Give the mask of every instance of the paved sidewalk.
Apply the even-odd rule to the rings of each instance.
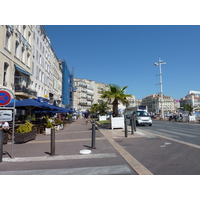
[[[50,135],[38,135],[35,140],[22,144],[14,144],[14,154],[13,158],[8,157],[11,155],[11,143],[4,145],[3,148],[4,153],[3,157],[3,161],[0,165],[0,175],[7,174],[117,174],[138,175],[129,165],[112,145],[108,142],[104,136],[100,131],[96,130],[96,141],[95,145],[96,149],[91,149],[92,153],[87,155],[81,155],[79,150],[87,149],[91,147],[92,124],[90,122],[87,126],[82,118],[65,127],[64,130],[57,131],[56,133],[55,157],[50,155]]]
[[[200,161],[197,159],[200,152],[200,148],[181,143],[179,141],[175,141],[146,132],[141,131],[137,126],[137,132],[132,135],[128,126],[128,137],[125,137],[124,129],[103,129],[96,130],[96,141],[95,145],[96,149],[91,149],[92,153],[87,155],[83,155],[79,154],[80,150],[91,147],[92,124],[85,125],[84,119],[78,119],[77,122],[74,122],[58,132],[56,132],[56,145],[55,156],[50,156],[50,136],[44,135],[37,135],[36,140],[21,144],[14,144],[14,157],[10,159],[9,154],[11,154],[11,143],[3,146],[4,150],[3,161],[0,165],[0,175],[19,174],[30,174],[45,175],[50,174],[65,175],[69,174],[74,175],[78,174],[82,175],[93,174],[100,174],[147,175],[159,175],[166,174],[171,175],[200,174]]]

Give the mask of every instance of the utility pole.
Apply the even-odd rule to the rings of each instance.
[[[159,66],[160,74],[156,75],[159,76],[160,76],[160,83],[156,84],[159,85],[160,85],[160,89],[161,101],[161,118],[164,119],[164,115],[163,104],[163,93],[162,82],[163,84],[162,79],[162,65],[166,64],[167,63],[163,62],[164,61],[160,59],[160,56],[158,62],[159,63],[154,63],[155,66]]]

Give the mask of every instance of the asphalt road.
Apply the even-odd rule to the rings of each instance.
[[[151,127],[149,126],[137,126],[137,130],[146,131],[157,135],[166,137],[189,143],[193,144],[198,145],[200,146],[200,124],[194,124],[177,122],[159,121],[153,121],[153,125]]]

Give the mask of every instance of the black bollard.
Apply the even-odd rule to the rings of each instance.
[[[53,129],[55,128],[51,129],[51,154],[52,156],[55,155],[55,129]]]
[[[127,130],[127,119],[125,114],[124,118],[124,122],[125,130],[125,137],[128,137]]]
[[[2,162],[3,148],[3,130],[4,129],[0,128],[0,162]]]
[[[92,149],[96,149],[95,144],[96,131],[95,128],[96,130],[95,124],[92,120],[92,142],[91,147]]]
[[[134,132],[134,116],[131,116],[131,133],[133,136]]]
[[[134,130],[136,133],[136,115],[134,115],[133,118]]]

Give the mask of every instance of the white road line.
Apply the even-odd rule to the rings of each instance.
[[[198,145],[197,145],[190,143],[175,139],[165,136],[156,134],[157,133],[147,132],[145,133],[147,134],[151,134],[155,136],[156,137],[164,138],[169,140],[177,142],[183,144],[193,147],[200,149],[200,146]],[[145,130],[140,130],[143,131]]]
[[[102,154],[96,154],[80,155],[66,155],[50,156],[33,157],[23,157],[7,158],[2,158],[3,162],[26,162],[43,161],[50,161],[61,160],[65,160],[82,159],[86,159],[103,158],[107,158],[116,157],[118,156],[114,153],[106,153]]]
[[[114,165],[116,166],[111,166],[93,167],[76,168],[60,169],[52,169],[34,170],[27,170],[9,171],[0,171],[0,175],[108,175],[112,174],[117,175],[124,174],[132,174],[132,172],[130,168],[126,165]]]

